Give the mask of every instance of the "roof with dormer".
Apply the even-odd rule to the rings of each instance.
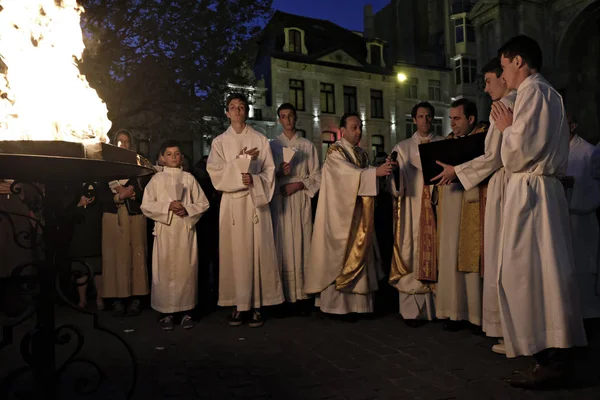
[[[260,49],[258,54],[263,56],[267,53],[272,57],[284,60],[304,63],[321,65],[388,75],[393,75],[393,68],[369,64],[367,58],[367,45],[371,43],[386,44],[376,38],[366,38],[354,32],[329,21],[276,11],[264,29],[259,42]],[[284,52],[285,40],[285,28],[297,28],[305,32],[305,39],[304,43],[307,50],[307,54]],[[383,48],[384,60],[387,64],[385,47]]]

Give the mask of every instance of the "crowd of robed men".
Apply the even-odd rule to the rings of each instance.
[[[592,146],[571,131],[561,95],[541,76],[542,53],[538,44],[527,36],[518,36],[507,42],[484,68],[486,91],[493,99],[489,130],[478,125],[475,105],[466,99],[452,103],[450,113],[452,132],[446,139],[431,132],[435,109],[427,102],[417,104],[411,112],[418,131],[393,147],[394,157],[377,167],[370,166],[367,152],[359,146],[363,125],[358,113],[346,113],[340,120],[341,139],[329,147],[321,170],[314,143],[295,133],[296,111],[291,104],[282,104],[277,111],[284,132],[271,142],[247,124],[248,102],[241,93],[228,96],[225,113],[231,122],[229,129],[214,139],[206,167],[215,189],[222,192],[219,229],[219,305],[232,307],[229,324],[236,327],[246,322],[255,327],[264,325],[261,307],[313,298],[317,307],[329,314],[373,313],[374,294],[383,275],[374,224],[375,197],[384,185],[394,197],[394,239],[389,281],[398,291],[400,314],[412,327],[435,318],[479,324],[487,335],[499,339],[493,350],[508,357],[533,356],[536,364],[511,378],[513,386],[536,387],[564,382],[569,374],[567,349],[587,345],[582,308],[594,308],[580,303],[580,298],[598,301],[589,280],[596,272],[588,271],[586,288],[578,286],[569,211],[577,186],[587,186],[579,198],[598,193],[598,182],[586,178]],[[486,133],[484,154],[459,166],[438,163],[444,170],[430,182],[424,182],[418,144]],[[311,199],[320,192],[313,225]],[[569,160],[570,149],[579,148],[578,162]],[[567,165],[580,166],[567,179]],[[586,254],[597,253],[597,243],[591,245]],[[141,206],[146,215],[153,218],[148,206]],[[249,165],[238,159],[250,159]]]
[[[600,300],[596,292],[598,233],[595,211],[600,204],[600,186],[594,178],[594,147],[577,135],[568,120],[560,94],[541,76],[542,54],[539,44],[524,35],[509,40],[483,69],[487,92],[493,101],[489,129],[477,123],[476,105],[464,98],[451,104],[450,115],[452,132],[445,138],[431,132],[435,109],[429,102],[418,103],[411,112],[417,130],[413,136],[396,144],[391,155],[380,166],[371,166],[367,152],[361,148],[362,121],[357,113],[344,114],[340,122],[341,139],[329,146],[322,168],[314,143],[296,134],[296,109],[286,102],[276,111],[284,132],[271,141],[247,124],[249,105],[244,94],[231,94],[225,104],[230,127],[213,140],[206,166],[213,188],[220,192],[218,305],[231,308],[230,325],[264,326],[263,307],[287,303],[316,305],[324,313],[339,315],[373,313],[375,295],[384,276],[375,228],[375,202],[380,190],[387,190],[393,198],[393,246],[387,281],[399,291],[399,312],[407,324],[415,328],[432,319],[442,319],[449,330],[463,321],[481,327],[485,334],[498,339],[492,350],[510,357],[533,356],[536,364],[516,374],[509,383],[522,387],[541,387],[565,382],[569,377],[570,348],[587,345],[583,317],[600,317]],[[181,315],[182,328],[194,327],[189,311],[198,304],[198,246],[196,225],[209,208],[209,201],[194,176],[183,171],[181,146],[171,139],[160,146],[160,166],[143,191],[126,190],[126,182],[105,189],[112,214],[102,220],[102,271],[105,280],[103,297],[122,298],[147,294],[149,288],[131,289],[133,281],[145,282],[147,276],[118,278],[117,270],[128,275],[143,269],[145,246],[134,246],[130,240],[109,241],[126,231],[142,233],[132,218],[143,217],[124,205],[128,198],[141,198],[140,212],[154,221],[152,259],[151,307],[161,313],[160,326],[166,330],[174,329],[174,316]],[[418,145],[486,133],[484,154],[459,166],[439,163],[443,171],[430,182],[424,181]],[[118,260],[140,257],[140,262],[121,268]],[[310,202],[318,194],[318,202],[314,221]],[[122,285],[128,296],[119,294]]]

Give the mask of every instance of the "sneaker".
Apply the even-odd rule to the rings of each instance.
[[[123,302],[119,300],[115,301],[113,304],[112,310],[113,308],[112,315],[115,317],[121,317],[125,316],[125,308]]]
[[[166,331],[172,331],[174,328],[173,320],[173,316],[169,315],[159,320],[159,324],[161,328],[162,329]]]
[[[498,354],[500,354],[505,355],[506,353],[505,345],[503,341],[502,342],[498,341],[500,342],[492,346],[492,351]]]
[[[259,310],[253,310],[252,315],[251,321],[249,323],[249,327],[253,328],[257,327],[261,327],[264,325],[264,321]]]
[[[240,312],[235,309],[234,309],[230,317],[229,318],[229,326],[235,327],[233,326],[238,326],[242,325],[243,321],[242,320],[242,316],[241,312]]]
[[[140,300],[136,299],[132,300],[132,301],[127,309],[127,315],[130,316],[136,316],[140,314],[141,312],[141,305]]]
[[[190,329],[194,327],[195,326],[194,323],[189,315],[185,315],[182,319],[180,324],[183,329]]]

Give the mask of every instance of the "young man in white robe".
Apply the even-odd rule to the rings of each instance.
[[[325,313],[341,315],[353,313],[371,313],[374,309],[374,293],[378,288],[378,280],[383,277],[374,228],[374,204],[378,189],[378,177],[390,175],[393,163],[387,162],[377,168],[370,167],[367,152],[358,146],[362,136],[362,121],[357,113],[348,113],[341,117],[340,130],[343,137],[329,148],[322,172],[322,180],[313,233],[310,261],[305,269],[305,293],[316,295],[316,305]]]
[[[413,107],[411,114],[417,130],[411,138],[400,141],[394,148],[391,154],[397,154],[398,169],[388,177],[388,187],[394,199],[394,242],[389,281],[399,292],[399,311],[408,326],[417,327],[435,318],[435,307],[433,293],[437,272],[437,238],[435,214],[435,207],[432,202],[432,196],[435,196],[434,185],[425,185],[418,145],[444,139],[432,132],[432,124],[435,113],[434,107],[429,102],[420,102]]]
[[[460,182],[453,182],[444,170],[431,181],[439,184],[438,214],[438,279],[435,304],[437,319],[444,319],[444,330],[456,331],[466,327],[464,320],[475,326],[481,326],[482,281],[480,272],[481,262],[481,217],[480,213],[481,187],[475,186],[466,191]],[[451,140],[475,134],[485,133],[485,126],[482,132],[474,127],[477,122],[477,109],[474,102],[464,98],[452,102],[450,110],[450,119],[452,131],[446,139]],[[450,169],[451,167],[438,161],[442,167]]]
[[[567,194],[568,201],[575,262],[575,271],[579,288],[580,299],[583,319],[600,318],[600,289],[596,285],[598,277],[598,258],[599,226],[596,212],[600,205],[600,182],[592,177],[591,157],[595,147],[576,133],[577,123],[573,115],[569,114],[568,118],[570,131],[569,152],[567,175],[572,181],[572,188],[568,189]]]
[[[307,314],[309,302],[303,301],[310,298],[304,291],[304,271],[310,257],[310,249],[312,233],[312,213],[311,200],[320,189],[321,173],[319,158],[315,145],[310,141],[298,135],[295,127],[297,118],[295,107],[289,103],[284,103],[277,110],[278,118],[283,128],[283,132],[273,140],[270,144],[275,164],[277,166],[275,191],[271,204],[271,210],[274,228],[275,242],[279,264],[282,270],[284,296],[288,303],[296,303],[300,306],[295,310],[303,314]],[[286,161],[285,153],[294,152],[291,160]]]
[[[499,338],[499,342],[491,347],[493,351],[500,354],[506,354],[502,338],[502,330],[500,322],[497,283],[497,271],[500,242],[498,235],[501,230],[505,188],[508,177],[503,167],[500,153],[502,134],[495,126],[494,120],[490,117],[490,125],[485,141],[485,150],[483,155],[460,165],[454,166],[444,165],[444,177],[451,181],[456,176],[466,191],[470,190],[483,182],[486,178],[490,177],[485,194],[484,237],[483,264],[484,268],[483,279],[482,328],[487,336]],[[499,58],[495,57],[482,68],[481,72],[484,76],[485,84],[485,92],[489,94],[493,102],[502,101],[509,109],[513,109],[517,91],[508,89],[506,84],[501,77],[502,71]]]
[[[145,188],[141,209],[146,217],[155,221],[152,267],[151,307],[164,315],[159,322],[162,329],[169,331],[174,329],[174,313],[182,314],[180,324],[183,329],[191,329],[194,325],[190,313],[197,303],[197,279],[198,257],[196,233],[196,224],[209,206],[208,200],[194,177],[181,169],[182,159],[179,142],[171,139],[161,145],[160,153],[164,162],[163,171],[155,174]]]
[[[492,104],[492,116],[498,129],[503,132],[501,154],[504,167],[510,175],[506,188],[498,276],[500,315],[507,357],[532,355],[536,362],[533,367],[522,371],[508,382],[515,387],[538,388],[564,383],[568,375],[565,351],[558,350],[587,344],[580,308],[578,290],[574,273],[574,263],[567,201],[561,178],[566,176],[569,133],[562,97],[539,73],[542,66],[542,53],[538,43],[527,36],[517,36],[501,47],[498,53],[508,88],[518,90],[514,111],[509,110],[501,101]]]
[[[268,139],[246,123],[249,108],[247,99],[243,94],[234,93],[226,100],[226,113],[231,122],[230,128],[213,140],[207,164],[207,170],[215,189],[222,192],[220,211],[219,242],[219,306],[234,307],[229,320],[229,326],[240,326],[244,321],[242,313],[251,311],[249,327],[259,327],[265,324],[260,307],[280,304],[284,301],[280,273],[275,250],[272,219],[269,204],[273,195],[275,183],[275,167]]]

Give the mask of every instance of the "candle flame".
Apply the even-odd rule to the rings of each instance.
[[[76,62],[81,59],[84,48],[80,17],[84,10],[75,0],[0,0],[0,140],[59,140],[75,142],[108,142],[107,133],[111,126],[106,105],[79,71]]]

